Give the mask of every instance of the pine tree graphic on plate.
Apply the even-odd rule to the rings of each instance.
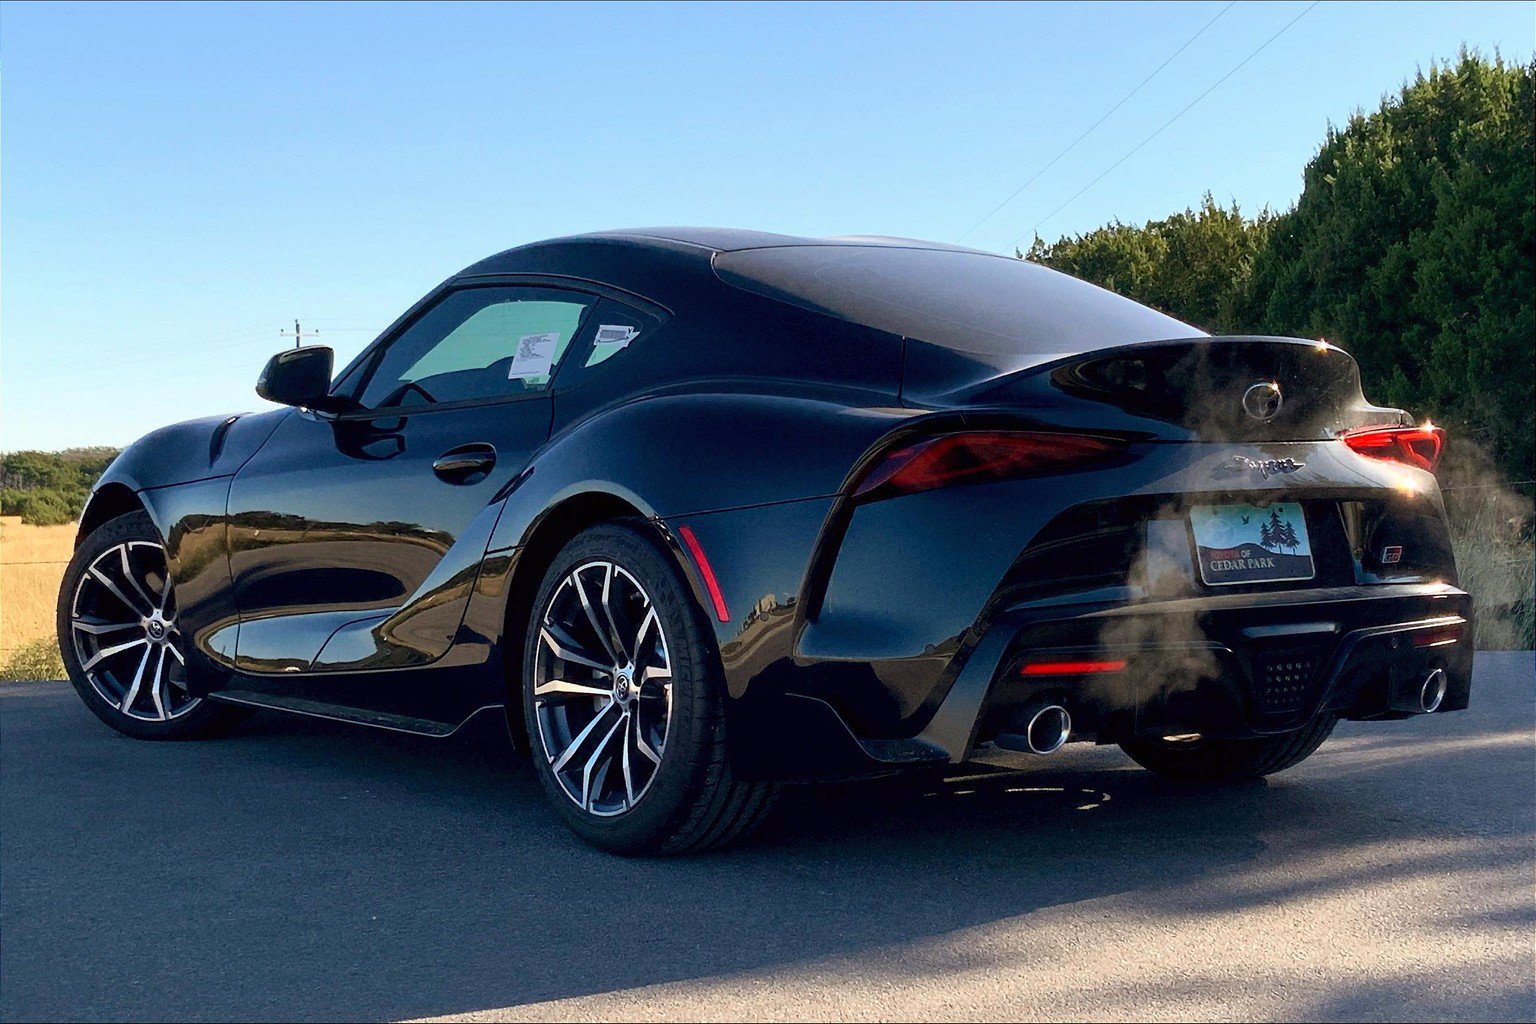
[[[1276,549],[1283,544],[1281,531],[1284,525],[1283,521],[1279,518],[1277,510],[1272,509],[1270,517],[1261,525],[1260,534],[1260,542],[1263,547],[1272,550]]]
[[[1299,539],[1293,527],[1289,521],[1282,521],[1278,531],[1275,535],[1275,540],[1277,544],[1290,550],[1294,553],[1295,549],[1299,547]]]

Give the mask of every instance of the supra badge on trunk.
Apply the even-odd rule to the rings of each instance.
[[[1259,460],[1240,455],[1234,455],[1221,466],[1219,472],[1234,473],[1249,470],[1258,472],[1265,480],[1274,475],[1295,473],[1307,465],[1292,458]]]

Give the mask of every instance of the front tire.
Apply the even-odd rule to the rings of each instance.
[[[716,847],[745,835],[767,816],[777,788],[738,778],[728,758],[723,673],[709,628],[674,559],[651,533],[619,522],[590,528],[571,541],[553,561],[533,604],[523,659],[522,702],[534,767],[548,798],[570,830],[593,845],[620,854],[678,854]]]
[[[115,517],[85,538],[66,567],[58,601],[56,625],[61,656],[72,684],[89,710],[114,730],[140,739],[189,739],[218,735],[246,717],[245,712],[190,695],[186,677],[187,641],[177,625],[177,606],[162,539],[147,513],[140,511]]]
[[[1156,773],[1182,782],[1219,783],[1253,779],[1279,772],[1294,766],[1309,757],[1331,734],[1337,722],[1336,716],[1324,713],[1319,715],[1301,729],[1291,733],[1254,739],[1227,739],[1199,738],[1187,740],[1164,739],[1129,741],[1121,744],[1122,750],[1143,767]]]

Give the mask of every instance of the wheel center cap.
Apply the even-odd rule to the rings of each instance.
[[[616,670],[614,680],[614,700],[622,705],[626,705],[633,698],[633,673],[631,669],[623,668]]]
[[[157,618],[151,618],[147,624],[146,629],[150,638],[157,641],[164,639],[166,634],[166,627],[164,623]]]

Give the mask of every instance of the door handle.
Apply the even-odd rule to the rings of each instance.
[[[446,482],[457,484],[472,484],[484,479],[495,465],[497,456],[494,447],[485,443],[473,443],[451,449],[434,460],[432,467],[435,474]]]

